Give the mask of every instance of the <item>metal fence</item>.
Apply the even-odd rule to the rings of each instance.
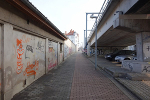
[[[105,0],[102,6],[98,15],[97,22],[98,23],[100,22],[105,12],[108,7],[108,6],[111,2],[113,0]],[[93,34],[95,30],[96,26],[96,20],[95,22],[88,37],[87,39],[89,42],[89,40]],[[99,24],[97,24],[97,25],[98,25]]]

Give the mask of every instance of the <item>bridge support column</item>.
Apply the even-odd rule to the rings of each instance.
[[[87,46],[87,54],[90,58],[91,54],[91,46],[90,48],[91,44],[90,41]]]
[[[142,50],[143,46],[142,33],[140,33],[136,35],[136,45],[137,59],[139,61],[143,61],[143,48]]]
[[[146,73],[150,73],[150,32],[140,32],[142,33],[138,33],[136,36],[136,48],[137,54],[137,58],[136,62],[135,60],[126,61],[123,61],[122,66],[123,67],[128,69],[134,72]]]
[[[150,62],[150,32],[140,32],[142,33],[138,33],[136,36],[136,44],[137,58],[138,61],[146,62]]]

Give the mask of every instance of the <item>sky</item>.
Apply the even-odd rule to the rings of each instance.
[[[83,46],[84,40],[84,31],[86,28],[86,13],[91,12],[99,12],[104,1],[105,0],[29,0],[38,10],[54,24],[62,33],[66,33],[64,32],[67,31],[67,34],[71,29],[73,30],[79,34],[79,41],[81,45],[81,42]],[[90,16],[91,15],[88,15],[87,28],[89,30],[91,30],[93,25],[95,21],[95,19],[91,19]],[[89,31],[88,34],[90,33]]]

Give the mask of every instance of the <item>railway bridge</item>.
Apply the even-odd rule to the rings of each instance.
[[[104,4],[99,13],[97,20],[97,48],[102,51],[106,53],[111,52],[114,50],[119,50],[131,45],[136,45],[137,59],[136,61],[132,60],[128,61],[124,61],[121,66],[135,72],[146,73],[150,72],[150,23],[150,0],[105,0]],[[96,27],[96,23],[92,26],[92,30],[90,34],[87,39],[87,55],[90,56],[90,50],[91,48],[95,48],[95,37]]]

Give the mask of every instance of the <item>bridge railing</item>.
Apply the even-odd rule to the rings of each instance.
[[[98,15],[97,22],[97,24],[100,22],[108,6],[112,0],[105,0],[102,6]],[[88,37],[87,39],[89,42],[89,40],[94,32],[96,27],[96,20],[95,22]]]

